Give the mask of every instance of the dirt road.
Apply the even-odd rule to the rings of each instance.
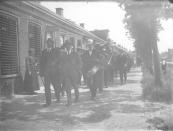
[[[42,89],[36,96],[15,95],[13,99],[5,99],[1,100],[1,130],[34,130],[57,131],[61,130],[66,131],[66,130],[75,131],[84,131],[97,130],[101,131],[122,130],[139,130],[156,129],[150,121],[149,121],[151,117],[161,109],[165,108],[165,105],[154,104],[147,102],[143,102],[141,95],[142,89],[140,82],[142,75],[139,68],[135,68],[128,75],[128,80],[126,85],[120,85],[119,78],[114,80],[114,84],[113,84],[108,88],[104,88],[103,94],[97,93],[97,101],[90,101],[90,93],[88,89],[80,88],[80,99],[79,103],[75,103],[70,107],[65,107],[66,100],[66,96],[62,98],[61,104],[57,104],[53,99],[52,105],[47,108],[43,108],[42,104],[46,101]],[[52,92],[52,98],[54,95]]]

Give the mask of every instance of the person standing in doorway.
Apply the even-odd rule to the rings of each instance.
[[[26,69],[24,81],[23,91],[29,94],[30,95],[38,94],[35,92],[33,92],[40,89],[38,80],[37,67],[38,59],[34,56],[34,52],[35,52],[33,48],[29,49],[28,52],[29,56],[26,57],[26,59],[25,63]]]

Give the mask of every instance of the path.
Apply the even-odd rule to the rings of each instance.
[[[162,106],[156,107],[150,104],[142,101],[141,96],[142,90],[140,82],[142,75],[139,68],[137,68],[128,73],[128,83],[124,85],[119,85],[119,80],[115,79],[114,84],[104,90],[102,94],[97,94],[98,100],[95,102],[90,100],[90,93],[88,89],[80,88],[80,102],[74,104],[70,107],[65,107],[64,105],[66,102],[66,97],[62,98],[62,103],[58,104],[52,101],[52,105],[48,108],[42,108],[45,98],[42,90],[37,96],[28,96],[16,95],[14,100],[2,100],[1,105],[2,112],[1,119],[1,130],[46,130],[51,131],[66,130],[75,130],[73,131],[81,130],[99,130],[103,131],[118,130],[145,130],[149,127],[153,129],[151,122],[147,122],[153,113],[153,111],[156,112],[161,109]]]

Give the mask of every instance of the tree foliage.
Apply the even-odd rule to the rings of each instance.
[[[134,46],[136,50],[136,53],[146,60],[150,64],[152,60],[152,51],[153,53],[153,57],[155,73],[155,84],[162,86],[161,77],[160,65],[159,61],[158,52],[157,42],[159,39],[157,35],[159,31],[163,29],[160,23],[161,19],[168,19],[172,17],[172,5],[167,2],[136,2],[138,3],[132,2],[128,2],[122,3],[121,1],[120,6],[125,8],[123,9],[126,11],[125,18],[123,21],[127,30],[129,31],[129,35],[131,39],[134,39]]]

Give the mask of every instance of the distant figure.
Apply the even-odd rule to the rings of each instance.
[[[167,64],[165,60],[163,59],[162,58],[161,66],[163,73],[166,74],[166,68]]]
[[[138,56],[136,61],[137,63],[137,67],[140,67],[141,63],[141,60],[139,56]]]
[[[145,60],[142,60],[141,65],[141,71],[144,71],[146,69],[146,65],[144,61]]]
[[[116,79],[117,77],[118,79],[118,63],[117,62],[118,52],[116,52],[114,56],[115,60],[114,69]]]
[[[127,81],[127,57],[124,53],[120,52],[117,59],[119,74],[120,74],[120,78],[121,86],[123,83],[123,81],[126,85]]]
[[[40,89],[39,87],[38,78],[37,71],[36,67],[37,69],[37,64],[38,60],[37,59],[34,55],[34,49],[29,49],[28,52],[29,56],[26,57],[26,61],[25,63],[26,69],[24,81],[24,86],[23,88],[24,92],[29,93],[29,95],[33,95],[38,93],[33,92]]]

